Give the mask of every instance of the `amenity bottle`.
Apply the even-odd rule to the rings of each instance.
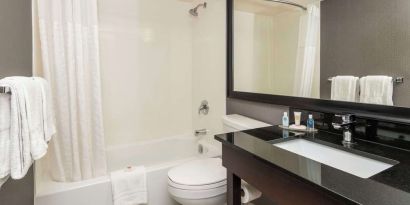
[[[282,126],[285,127],[289,127],[289,120],[288,113],[286,112],[284,112],[284,114],[282,118]]]
[[[313,115],[311,114],[309,114],[307,122],[307,130],[309,131],[313,131],[314,129],[314,122]]]

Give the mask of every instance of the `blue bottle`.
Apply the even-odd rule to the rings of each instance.
[[[315,124],[312,114],[309,114],[309,116],[307,122],[307,130],[310,131],[314,131],[314,124]]]

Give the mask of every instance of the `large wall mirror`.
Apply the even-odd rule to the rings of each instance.
[[[359,109],[369,105],[376,109],[384,109],[388,107],[410,108],[410,0],[291,0],[287,1],[279,0],[228,0],[228,31],[229,37],[228,54],[231,58],[228,63],[229,75],[229,93],[230,97],[245,96],[248,100],[252,96],[262,98],[266,101],[276,100],[282,102],[286,99],[290,100],[303,99],[330,105],[334,104],[351,106]]]

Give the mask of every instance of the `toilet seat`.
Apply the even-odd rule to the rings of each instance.
[[[176,184],[184,186],[202,186],[215,184],[226,180],[226,169],[222,165],[222,160],[219,158],[208,158],[202,159],[192,161],[176,167],[172,168],[168,173],[169,182],[173,182],[174,186]]]
[[[178,198],[185,199],[203,199],[215,197],[226,194],[227,185],[226,176],[226,169],[222,165],[222,160],[219,158],[208,158],[204,159],[195,160],[173,168],[168,172],[168,189],[171,195]]]
[[[168,177],[168,185],[171,186],[175,188],[187,190],[203,190],[217,188],[223,186],[227,184],[227,181],[225,180],[211,184],[202,185],[196,186],[180,184],[174,182],[170,179]]]
[[[181,189],[170,186],[168,186],[168,190],[170,194],[176,197],[186,199],[202,199],[209,198],[225,194],[227,190],[227,186],[225,185],[221,186],[216,188],[200,190],[191,190]]]

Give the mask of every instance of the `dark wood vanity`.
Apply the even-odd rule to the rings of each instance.
[[[410,201],[410,155],[408,150],[380,144],[362,139],[356,138],[356,143],[351,147],[344,147],[341,142],[343,138],[340,134],[321,130],[316,133],[310,133],[304,134],[288,132],[276,126],[218,135],[214,138],[222,143],[222,152],[223,166],[227,168],[228,190],[228,205],[241,205],[241,179],[252,185],[274,204],[282,205],[309,204],[315,205],[320,204],[357,204],[382,205],[386,204],[397,205],[408,205]],[[333,148],[342,151],[351,153],[366,158],[390,164],[392,166],[369,177],[361,177],[341,170],[275,146],[275,144],[301,139]]]
[[[313,185],[296,178],[279,167],[259,160],[255,160],[253,156],[227,145],[223,145],[223,165],[227,168],[228,190],[228,205],[241,205],[241,178],[259,189],[264,195],[266,197],[278,204],[289,205],[301,204],[310,205],[324,204],[328,205],[337,204],[357,204],[334,194],[330,194]]]

